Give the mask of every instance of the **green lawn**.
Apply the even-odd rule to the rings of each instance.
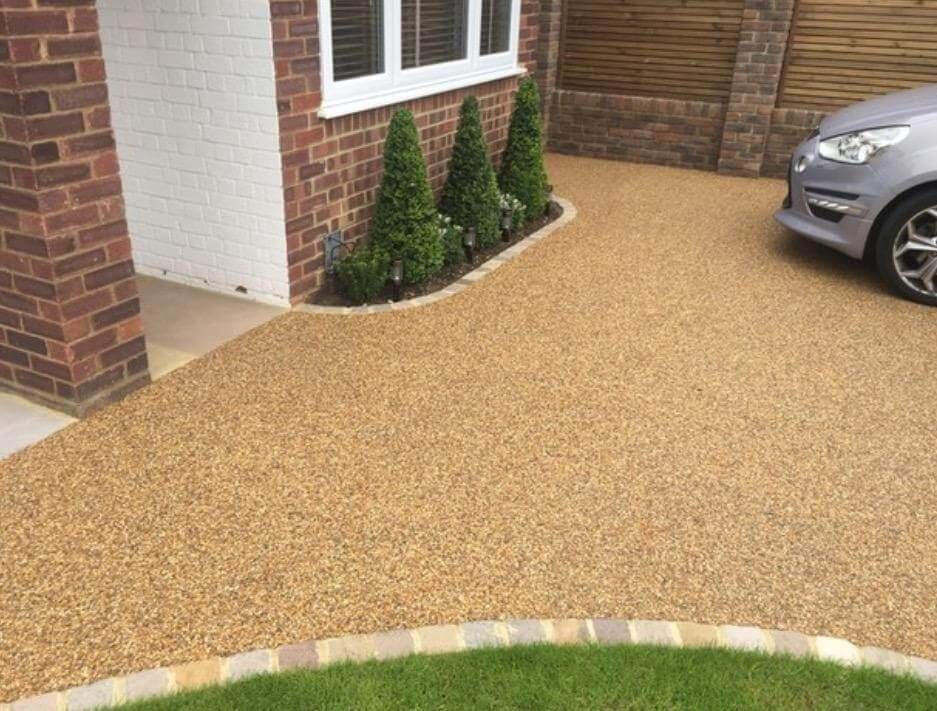
[[[566,647],[538,646],[488,650],[440,656],[417,656],[391,662],[337,665],[318,671],[306,671],[259,677],[226,686],[209,688],[125,707],[134,711],[261,709],[564,709],[819,709],[937,709],[937,686],[868,669],[846,669],[832,664],[715,650],[688,650],[633,646],[604,647],[594,646]]]

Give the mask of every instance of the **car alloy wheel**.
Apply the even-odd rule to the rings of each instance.
[[[903,282],[912,290],[928,297],[937,297],[937,206],[932,206],[918,213],[905,223],[893,244],[892,254],[895,270]]]

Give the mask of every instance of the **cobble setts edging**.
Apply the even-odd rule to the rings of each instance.
[[[252,650],[225,657],[214,657],[169,667],[162,667],[102,680],[89,684],[0,705],[0,711],[84,711],[183,691],[208,685],[233,682],[258,675],[303,668],[314,669],[337,663],[387,660],[415,654],[440,654],[490,647],[505,647],[532,644],[638,644],[685,648],[709,647],[822,660],[848,666],[871,666],[891,673],[908,675],[937,684],[937,662],[876,647],[860,647],[844,639],[748,626],[699,624],[694,622],[608,618],[583,619],[516,619],[436,625],[309,641],[272,648]]]

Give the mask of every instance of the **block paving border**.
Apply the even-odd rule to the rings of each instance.
[[[232,682],[258,675],[300,668],[315,669],[337,663],[392,659],[415,654],[440,654],[489,647],[507,647],[533,644],[580,645],[642,644],[683,648],[711,647],[822,660],[846,666],[867,666],[937,684],[937,662],[876,647],[859,647],[844,639],[753,627],[636,619],[597,618],[589,619],[514,619],[438,625],[309,641],[272,648],[253,650],[224,657],[214,657],[175,666],[152,669],[0,705],[0,711],[85,711],[201,687]]]
[[[460,293],[506,263],[512,260],[527,249],[575,219],[578,211],[569,201],[553,195],[552,200],[562,207],[563,212],[560,217],[506,249],[443,289],[429,294],[405,300],[383,304],[347,307],[306,304],[297,305],[294,310],[316,314],[339,315],[364,315],[412,309],[438,302]]]

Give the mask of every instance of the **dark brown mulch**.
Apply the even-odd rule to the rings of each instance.
[[[465,275],[487,261],[560,217],[564,211],[558,203],[551,201],[547,213],[543,216],[526,224],[523,228],[512,235],[509,241],[501,241],[487,248],[476,251],[473,262],[463,262],[459,264],[445,266],[434,278],[424,284],[410,286],[403,289],[401,295],[402,300],[414,298],[439,291],[456,282]],[[309,303],[330,306],[352,306],[356,305],[337,291],[334,276],[328,276],[324,288],[310,298]],[[392,287],[388,285],[370,304],[383,304],[393,299]]]

